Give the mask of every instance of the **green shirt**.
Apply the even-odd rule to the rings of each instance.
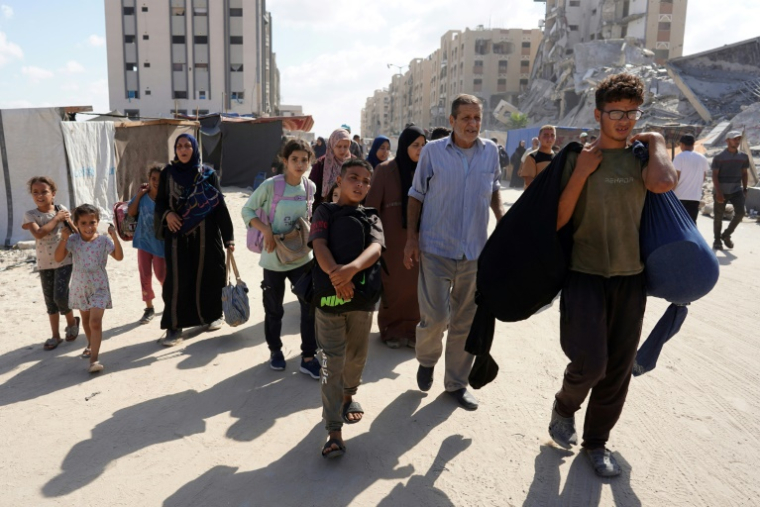
[[[606,277],[636,275],[645,269],[640,256],[639,235],[641,217],[647,190],[643,182],[641,162],[633,156],[630,148],[623,149],[603,150],[603,159],[599,167],[587,179],[572,216],[573,246],[570,269],[579,272]],[[562,189],[566,186],[577,162],[578,154],[569,152],[562,177]]]
[[[312,186],[312,195],[314,195],[315,189],[314,183],[303,177],[301,183],[295,187],[285,183],[284,197],[304,196],[302,200],[280,200],[275,210],[274,219],[271,225],[274,233],[279,234],[290,232],[299,218],[302,217],[308,221],[305,183]],[[242,209],[242,217],[248,229],[252,218],[257,217],[257,210],[262,209],[268,217],[274,191],[274,183],[272,178],[264,181],[253,193]],[[312,258],[312,252],[297,262],[285,265],[278,260],[275,250],[270,253],[263,249],[260,255],[259,265],[266,270],[282,272],[295,269],[309,262]]]

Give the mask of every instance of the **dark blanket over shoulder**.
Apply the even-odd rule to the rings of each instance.
[[[569,143],[538,176],[499,222],[486,244],[478,260],[476,303],[478,307],[465,347],[466,351],[477,356],[469,377],[472,388],[479,389],[496,378],[498,366],[490,355],[496,319],[507,322],[515,322],[527,319],[553,300],[561,289],[568,271],[572,242],[571,222],[557,232],[556,227],[562,175],[568,152],[581,152],[582,146],[578,143]]]

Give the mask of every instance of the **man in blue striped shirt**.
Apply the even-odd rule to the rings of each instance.
[[[466,388],[474,357],[463,349],[476,310],[475,299],[477,260],[486,242],[490,207],[498,220],[504,215],[500,192],[500,166],[497,146],[491,141],[479,138],[483,110],[481,100],[471,95],[461,94],[454,99],[449,120],[452,127],[451,136],[428,143],[422,151],[409,192],[407,242],[404,253],[404,263],[409,270],[415,261],[419,263],[418,295],[421,319],[416,331],[416,356],[420,364],[417,375],[418,386],[423,392],[432,388],[434,368],[443,351],[443,335],[447,328],[445,388],[465,409],[476,410],[479,403]]]

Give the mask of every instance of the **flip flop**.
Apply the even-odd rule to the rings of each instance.
[[[85,348],[81,355],[82,358],[90,358],[91,354],[91,351],[89,347]]]
[[[90,374],[99,373],[103,371],[104,370],[104,366],[100,363],[96,361],[90,364],[88,371]]]
[[[75,317],[75,324],[71,326],[67,326],[65,329],[66,334],[65,341],[70,342],[76,340],[78,336],[80,327],[80,317]]]
[[[341,456],[345,453],[346,449],[345,445],[338,439],[332,438],[327,441],[323,447],[322,452],[322,457],[326,459],[335,458]],[[339,449],[334,449],[329,451],[325,453],[326,450],[331,448],[333,444],[337,445]]]
[[[359,422],[363,419],[356,420],[352,420],[347,417],[347,415],[352,413],[359,414],[365,414],[360,404],[355,401],[351,401],[351,402],[343,406],[342,415],[343,420],[347,424],[354,424]]]
[[[45,341],[43,346],[44,350],[52,350],[56,348],[59,344],[63,342],[64,341],[60,338],[49,338],[49,339]]]

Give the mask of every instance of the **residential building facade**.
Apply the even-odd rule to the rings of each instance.
[[[376,90],[372,96],[367,98],[365,105],[361,113],[361,132],[363,137],[370,139],[378,136],[387,134],[391,129],[391,97],[388,89]]]
[[[169,117],[176,113],[186,114],[226,112],[267,116],[276,114],[279,104],[279,74],[272,46],[272,19],[266,8],[266,0],[105,0],[106,30],[110,107],[135,117]]]
[[[450,104],[454,97],[461,93],[469,93],[480,98],[484,103],[483,129],[504,127],[491,113],[501,100],[516,102],[518,96],[527,86],[534,59],[543,34],[540,29],[527,30],[519,29],[486,29],[480,26],[475,29],[455,30],[448,31],[441,37],[440,46],[425,58],[415,58],[411,60],[405,73],[398,73],[393,76],[388,88],[390,107],[390,124],[388,130],[379,133],[387,135],[398,135],[408,123],[413,123],[424,128],[449,125]]]

